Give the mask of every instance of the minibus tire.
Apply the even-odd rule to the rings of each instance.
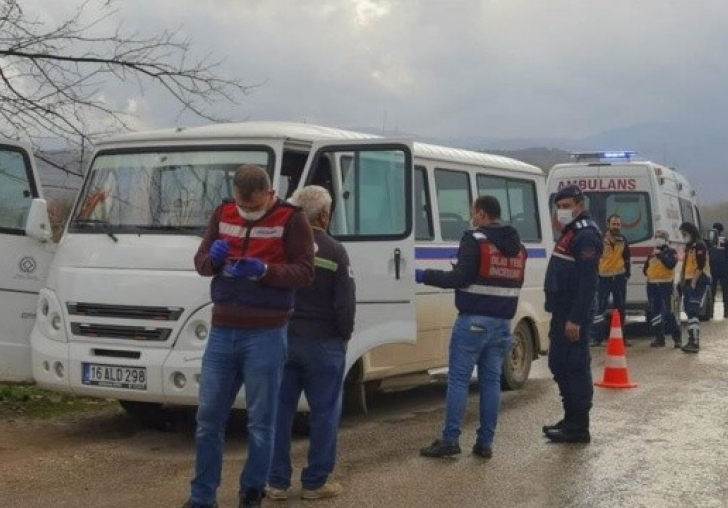
[[[513,345],[511,350],[504,360],[501,382],[502,389],[508,391],[521,389],[529,377],[533,357],[534,345],[534,338],[532,329],[528,322],[524,319],[519,322],[514,331],[513,336]]]

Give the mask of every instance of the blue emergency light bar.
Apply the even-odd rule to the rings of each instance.
[[[608,162],[631,161],[636,155],[636,151],[601,151],[599,152],[580,152],[570,153],[571,157],[577,161],[592,161]]]

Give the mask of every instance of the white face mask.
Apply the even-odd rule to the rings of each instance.
[[[557,209],[557,221],[563,226],[570,224],[573,220],[573,213],[571,209]]]
[[[253,212],[249,212],[245,211],[238,205],[238,210],[241,217],[248,221],[256,221],[260,219],[264,216],[267,211],[266,209],[261,210]]]
[[[659,237],[655,239],[656,246],[659,247],[667,246],[668,242],[665,238]]]

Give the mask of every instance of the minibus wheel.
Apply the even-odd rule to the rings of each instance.
[[[513,345],[510,352],[506,357],[504,362],[501,383],[503,390],[516,390],[522,388],[529,376],[533,357],[533,333],[529,323],[525,320],[521,320],[516,327],[513,334]]]

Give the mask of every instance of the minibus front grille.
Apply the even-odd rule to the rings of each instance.
[[[101,338],[122,339],[140,341],[149,341],[162,342],[167,340],[173,330],[166,328],[142,327],[122,326],[98,324],[72,323],[71,328],[72,332],[75,336]]]
[[[184,309],[177,307],[162,307],[140,306],[118,305],[101,304],[77,302],[68,302],[67,307],[69,315],[96,317],[157,320],[166,321],[177,321],[182,314]]]

